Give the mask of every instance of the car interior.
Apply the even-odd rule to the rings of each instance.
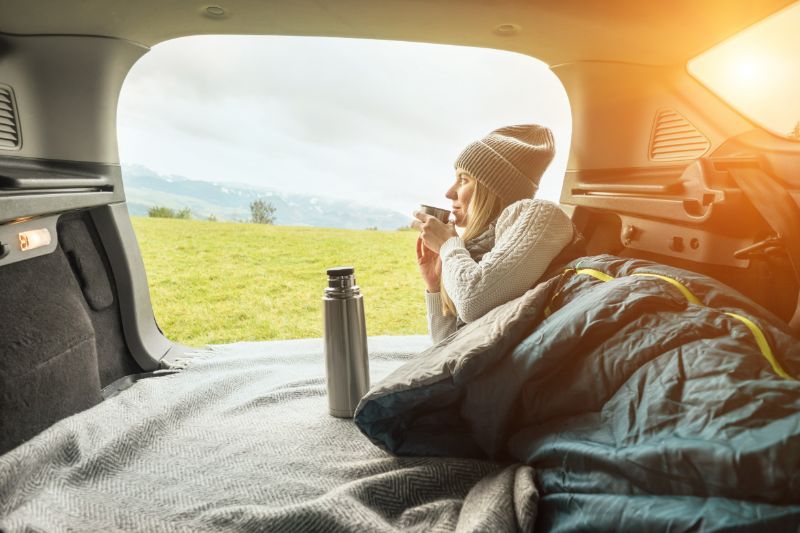
[[[162,395],[194,412],[206,405],[174,385],[199,359],[215,364],[214,348],[184,346],[167,339],[154,318],[146,273],[127,208],[117,143],[116,112],[120,90],[131,67],[155,45],[173,38],[209,34],[324,36],[421,42],[501,49],[546,61],[566,89],[572,114],[572,142],[560,201],[585,240],[585,257],[609,256],[687,271],[729,288],[746,309],[756,309],[741,333],[771,357],[759,372],[785,374],[773,392],[800,404],[800,283],[800,142],[769,130],[730,105],[688,71],[687,62],[729,38],[793,5],[793,0],[722,0],[525,2],[306,0],[296,1],[224,0],[220,3],[105,0],[0,0],[0,413],[0,530],[292,530],[522,530],[701,529],[796,527],[800,526],[796,465],[800,441],[795,408],[765,413],[766,431],[785,431],[786,456],[764,447],[757,470],[743,469],[724,491],[710,481],[702,491],[666,486],[660,493],[641,480],[638,491],[661,497],[638,506],[632,499],[613,513],[602,498],[585,505],[568,490],[556,498],[552,482],[534,473],[545,463],[529,462],[530,471],[508,470],[508,459],[440,456],[420,464],[420,448],[393,448],[392,438],[368,434],[375,446],[355,430],[341,441],[331,420],[316,426],[288,408],[282,421],[243,419],[238,407],[229,406],[201,423],[164,414],[146,420],[135,414],[149,405],[136,391]],[[229,468],[207,457],[245,437],[213,428],[228,417],[258,433],[233,455],[253,460],[266,433],[278,444],[268,459],[275,463],[289,451],[314,460],[286,459],[283,482],[269,486],[274,498],[266,511],[247,499],[250,489],[270,477],[253,464],[190,489],[192,476]],[[319,347],[276,343],[235,345],[230,354],[272,354],[271,379],[302,380],[319,366]],[[409,490],[359,483],[377,471],[365,466],[337,481],[322,458],[344,466],[369,446],[371,463],[386,476],[428,468]],[[385,375],[395,368],[383,353],[415,353],[425,346],[399,336],[371,343],[372,370]],[[208,403],[235,389],[260,386],[245,377],[228,377],[222,365],[203,393]],[[763,472],[774,469],[786,476],[785,490],[750,492],[742,488]],[[178,471],[140,466],[145,448],[181,467]],[[194,430],[188,441],[147,436],[171,426]],[[319,494],[293,480],[294,471],[319,480]],[[102,431],[104,426],[130,428],[135,436],[124,439]],[[94,434],[105,453],[92,459],[87,450]],[[466,352],[483,337],[473,333],[459,345]],[[734,502],[753,504],[737,523]],[[443,487],[459,487],[459,497],[448,496]],[[525,475],[532,476],[528,491],[520,490]],[[351,456],[326,456],[329,447]],[[83,484],[101,470],[96,486]],[[362,511],[372,505],[384,512]]]

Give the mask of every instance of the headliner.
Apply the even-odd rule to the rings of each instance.
[[[65,34],[106,36],[124,39],[150,46],[172,38],[196,34],[259,34],[355,37],[456,44],[505,49],[525,53],[553,65],[577,61],[605,60],[657,65],[681,64],[721,41],[789,4],[795,0],[605,0],[211,0],[204,2],[183,0],[0,0],[0,32],[17,34]],[[521,28],[516,35],[503,36],[493,33],[497,25],[517,24]],[[222,18],[212,19],[204,13],[208,5],[220,5],[227,11]]]

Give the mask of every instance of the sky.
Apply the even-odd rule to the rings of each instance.
[[[123,164],[142,164],[161,174],[215,182],[253,185],[288,192],[340,198],[388,208],[409,215],[421,203],[450,207],[443,195],[454,179],[453,161],[465,146],[499,127],[512,124],[538,123],[552,128],[556,141],[556,157],[543,178],[537,197],[558,200],[567,159],[571,127],[568,99],[558,79],[544,63],[524,55],[502,51],[466,47],[357,39],[269,36],[193,36],[156,45],[132,69],[123,86],[118,109],[119,150]]]

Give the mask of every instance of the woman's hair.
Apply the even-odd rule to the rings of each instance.
[[[473,194],[468,206],[467,224],[461,239],[467,242],[482,234],[497,218],[505,206],[499,197],[480,182],[476,180]],[[440,295],[442,303],[442,310],[445,315],[458,315],[453,302],[447,294],[442,279],[440,285]]]

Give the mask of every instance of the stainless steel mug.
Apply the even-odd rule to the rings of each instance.
[[[330,414],[336,417],[351,418],[360,400],[369,388],[369,366],[363,298],[355,281],[353,266],[327,269],[328,283],[323,298],[324,343],[328,398]]]
[[[420,210],[423,212],[433,216],[441,221],[446,224],[449,223],[449,217],[451,213],[449,210],[428,205],[424,204],[420,204]]]

